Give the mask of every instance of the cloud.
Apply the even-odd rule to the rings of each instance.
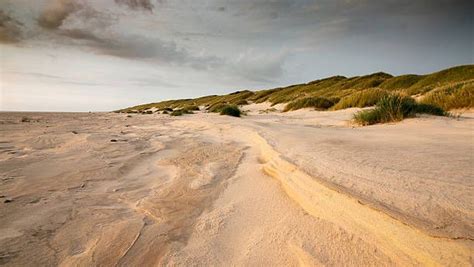
[[[258,82],[268,82],[274,79],[283,75],[284,71],[283,66],[288,56],[288,52],[284,51],[272,53],[269,52],[263,53],[260,51],[246,51],[246,52],[239,54],[237,58],[230,61],[228,65],[232,66],[231,71],[240,75],[250,80]]]
[[[20,28],[24,25],[23,24],[19,22],[1,10],[0,11],[0,43],[15,43],[20,41],[21,35],[21,30]]]
[[[55,29],[59,28],[70,15],[79,9],[82,6],[76,2],[72,0],[55,0],[48,5],[46,9],[42,11],[38,20],[38,25],[44,28],[49,29]]]
[[[154,7],[150,0],[116,0],[114,1],[118,4],[125,5],[132,9],[136,10],[143,9],[141,10],[153,11]]]
[[[334,47],[340,47],[338,53],[347,51],[356,54],[355,50],[369,46],[383,48],[386,42],[398,47],[404,45],[414,47],[439,43],[449,34],[466,34],[466,25],[472,25],[472,19],[468,20],[473,3],[466,0],[382,0],[378,1],[362,0],[238,0],[207,0],[204,4],[198,1],[180,0],[171,1],[157,0],[37,0],[31,13],[23,12],[23,17],[14,13],[15,17],[22,18],[25,25],[13,23],[10,17],[0,13],[0,42],[13,42],[34,39],[35,44],[48,43],[77,48],[96,54],[107,55],[133,61],[151,62],[157,66],[169,66],[188,67],[195,70],[211,70],[215,73],[234,77],[238,79],[269,83],[285,76],[284,64],[296,55],[306,53],[297,59],[301,61],[323,57],[321,48],[330,51]],[[13,10],[18,12],[21,1],[28,8],[29,0],[0,0],[10,2]],[[287,48],[289,52],[283,53],[277,52]],[[27,18],[34,21],[28,23]]]
[[[186,66],[201,70],[209,69],[219,65],[223,65],[223,61],[217,57],[201,55],[194,55],[184,48],[179,48],[175,42],[161,40],[157,37],[153,38],[130,34],[124,34],[105,32],[101,32],[101,34],[96,34],[90,29],[77,29],[62,29],[57,31],[58,36],[65,37],[65,42],[74,41],[76,45],[99,54],[108,55],[126,59],[150,61],[162,65],[173,65]]]

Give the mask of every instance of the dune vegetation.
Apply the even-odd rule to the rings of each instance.
[[[461,82],[449,84],[435,89],[427,93],[420,101],[427,104],[436,105],[446,110],[468,108],[474,107],[474,80],[470,80]]]
[[[379,123],[383,123],[400,121],[406,118],[413,117],[417,114],[427,114],[439,116],[444,116],[448,114],[441,108],[437,106],[423,103],[417,103],[412,97],[394,94],[390,94],[381,98],[376,104],[375,108],[361,111],[355,114],[354,117],[355,122],[361,125],[370,125]]]
[[[317,110],[325,110],[331,107],[335,104],[335,101],[322,97],[307,97],[305,98],[299,99],[291,102],[287,104],[284,110],[284,111],[297,110],[303,108],[313,108]]]
[[[375,73],[369,75],[353,77],[335,76],[306,83],[265,90],[255,91],[244,90],[225,95],[213,95],[190,99],[171,100],[130,107],[117,112],[140,113],[153,109],[158,111],[171,113],[176,110],[182,110],[184,114],[201,109],[208,112],[221,113],[223,109],[230,105],[238,107],[252,103],[270,102],[272,106],[279,104],[286,104],[284,111],[291,111],[306,108],[310,108],[318,110],[336,110],[354,107],[364,108],[375,105],[384,99],[395,99],[395,94],[414,98],[420,104],[425,104],[425,107],[438,107],[447,111],[453,109],[474,108],[474,65],[466,65],[451,68],[425,75],[416,75],[412,74],[396,76],[381,72]]]
[[[240,117],[241,115],[241,111],[238,106],[234,105],[227,105],[220,111],[220,115],[226,115],[236,117]]]
[[[384,97],[390,94],[385,90],[377,88],[371,88],[373,89],[368,89],[358,92],[352,94],[341,99],[341,100],[332,108],[336,110],[349,108],[354,107],[365,107],[374,105]]]

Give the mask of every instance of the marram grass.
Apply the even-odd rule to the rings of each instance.
[[[226,95],[213,95],[192,99],[171,100],[141,105],[119,110],[119,112],[139,113],[154,108],[161,110],[185,109],[189,106],[204,106],[210,112],[219,112],[227,105],[244,105],[248,103],[256,103],[269,102],[273,105],[281,103],[288,104],[288,110],[295,110],[307,107],[313,107],[317,109],[327,109],[328,102],[323,99],[336,103],[331,109],[342,109],[352,107],[361,107],[372,106],[388,93],[398,93],[410,96],[422,97],[422,103],[439,106],[446,110],[461,108],[473,108],[473,98],[474,65],[465,65],[447,69],[427,75],[412,75],[392,76],[382,72],[361,76],[351,77],[335,76],[306,83],[253,92],[247,90],[239,91]]]
[[[358,107],[362,108],[364,107],[373,106],[384,97],[388,95],[387,91],[377,88],[371,88],[373,89],[368,89],[358,92],[352,94],[341,99],[333,108],[335,110],[344,109],[354,107]]]
[[[417,113],[432,114],[430,115],[444,116],[449,115],[443,109],[437,106],[423,103],[418,103],[411,97],[394,94],[383,96],[373,109],[360,111],[354,115],[354,121],[361,125],[371,125],[379,123],[384,123],[400,121],[406,118],[414,117]]]

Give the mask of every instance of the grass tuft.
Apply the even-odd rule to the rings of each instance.
[[[223,108],[220,112],[220,115],[226,115],[236,117],[240,117],[242,112],[241,111],[238,107],[239,106],[231,105],[227,105],[227,106]]]
[[[21,122],[30,122],[31,120],[31,119],[25,116],[21,118]]]
[[[169,114],[172,116],[181,116],[187,114],[192,114],[194,113],[190,110],[184,109],[178,109],[173,111]]]
[[[216,103],[212,105],[207,108],[208,112],[216,113],[220,113],[224,107],[228,106],[228,104],[222,103]]]
[[[200,109],[199,107],[194,105],[189,105],[191,106],[186,106],[182,109],[184,110],[189,111],[199,111]]]
[[[417,103],[415,109],[415,113],[424,114],[428,114],[438,116],[448,116],[448,112],[447,112],[442,108],[436,105],[429,104],[423,103]]]
[[[337,110],[344,109],[354,107],[358,107],[362,108],[363,107],[374,106],[378,102],[384,97],[388,95],[388,92],[384,90],[376,88],[371,88],[373,89],[368,89],[358,92],[352,94],[341,99],[332,109]]]
[[[354,115],[354,121],[361,125],[370,125],[379,123],[383,123],[400,121],[406,118],[413,117],[418,113],[422,113],[441,116],[445,116],[448,114],[441,108],[434,105],[416,103],[414,99],[408,96],[394,95],[387,95],[379,101],[374,109],[361,111]]]
[[[326,110],[331,107],[335,104],[334,102],[326,98],[320,97],[309,97],[301,99],[288,103],[284,109],[285,113],[287,111],[296,110],[304,108],[314,108],[317,110]]]
[[[171,112],[170,115],[173,116],[181,116],[185,114],[183,111],[184,110],[175,110]]]
[[[445,86],[438,89],[432,91],[426,94],[421,101],[421,103],[429,104],[438,106],[446,110],[468,108],[474,108],[474,81],[468,81]]]

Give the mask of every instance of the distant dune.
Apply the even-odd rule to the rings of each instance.
[[[149,111],[155,112],[167,109],[181,109],[192,106],[204,106],[208,111],[212,111],[217,107],[224,104],[241,106],[250,103],[259,103],[268,102],[272,105],[283,104],[287,105],[286,110],[295,110],[303,108],[315,108],[319,110],[336,110],[354,107],[363,107],[372,106],[386,94],[400,94],[414,97],[421,103],[438,106],[447,111],[454,109],[469,108],[474,108],[474,65],[465,65],[447,69],[427,75],[411,75],[393,76],[389,74],[380,72],[364,76],[351,77],[335,76],[310,82],[305,84],[292,85],[287,87],[256,91],[239,91],[226,95],[218,96],[214,95],[193,99],[172,100],[136,106],[120,110],[119,112],[137,113]]]

